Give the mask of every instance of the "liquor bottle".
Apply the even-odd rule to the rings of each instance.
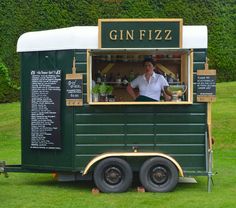
[[[126,75],[122,78],[122,84],[123,86],[127,86],[129,82],[128,83],[128,79]]]
[[[184,81],[182,84],[182,88],[183,94],[181,99],[183,100],[181,101],[185,101],[186,100],[185,93],[186,88],[185,83]]]
[[[110,83],[114,82],[114,80],[113,73],[110,73],[108,77],[108,82]]]
[[[179,82],[180,81],[179,78],[179,74],[177,72],[176,77],[176,81]]]
[[[116,84],[119,86],[121,83],[121,77],[119,72],[116,77]]]
[[[170,73],[168,77],[167,76],[168,82],[169,83],[171,83],[169,84],[173,83],[174,80],[173,79]]]
[[[96,81],[99,85],[100,84],[102,80],[101,71],[99,69],[96,75]]]
[[[105,83],[107,82],[107,76],[105,72],[102,77],[102,82]]]
[[[163,75],[166,80],[167,81],[168,81],[167,78],[167,74],[165,72],[164,75]]]
[[[134,71],[132,70],[131,69],[129,76],[129,80],[127,81],[131,82],[135,77]]]

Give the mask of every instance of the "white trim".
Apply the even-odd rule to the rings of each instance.
[[[43,51],[56,50],[82,49],[98,49],[98,26],[76,26],[74,27],[65,28],[50,30],[24,33],[18,40],[17,45],[17,52]],[[183,45],[183,49],[198,48],[207,48],[207,40],[208,42],[207,33],[207,26],[183,26],[183,39],[182,41]]]
[[[208,35],[207,26],[183,26],[183,43],[182,48],[187,48],[191,49],[198,48],[207,48],[208,44]]]

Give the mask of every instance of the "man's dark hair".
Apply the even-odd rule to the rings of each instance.
[[[153,66],[155,66],[155,63],[153,59],[149,57],[147,59],[146,57],[143,61],[143,67],[145,63],[145,62],[149,62],[152,63]]]

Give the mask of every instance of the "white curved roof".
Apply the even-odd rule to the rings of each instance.
[[[54,50],[80,49],[98,49],[98,26],[76,26],[74,27],[64,28],[58,29],[26,33],[20,36],[17,43],[17,52],[43,51]],[[207,26],[183,26],[183,41],[182,39],[183,47],[181,48],[207,48],[207,44],[208,40],[207,35]]]

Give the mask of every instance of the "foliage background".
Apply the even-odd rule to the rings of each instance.
[[[19,56],[16,52],[16,46],[19,36],[25,32],[51,29],[81,25],[97,25],[98,18],[183,18],[185,25],[207,25],[209,38],[208,51],[208,57],[210,60],[210,68],[217,69],[217,77],[218,81],[232,81],[236,80],[236,42],[235,38],[236,32],[236,5],[235,0],[140,0],[43,0],[2,0],[0,3],[0,89],[0,102],[10,102],[19,99],[19,90],[16,86],[20,86],[19,75],[20,64],[19,60]],[[3,99],[1,95],[8,95]]]

